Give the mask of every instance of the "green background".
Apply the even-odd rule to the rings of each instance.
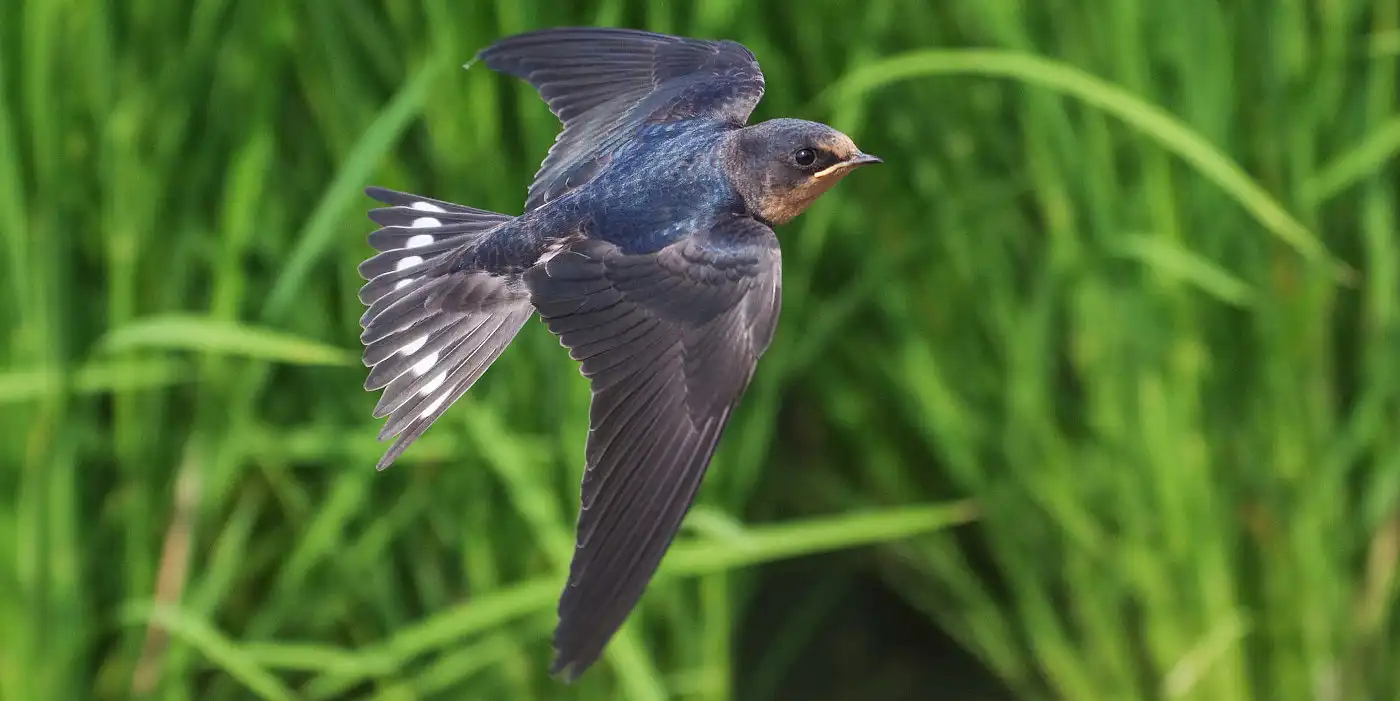
[[[1400,3],[1378,0],[948,0],[637,2],[369,2],[4,0],[0,5],[0,354],[0,698],[29,699],[1008,699],[1379,700],[1400,698],[1400,241],[1396,235]],[[356,265],[368,255],[365,185],[376,184],[513,214],[559,126],[528,86],[462,63],[499,35],[560,24],[609,24],[742,41],[758,55],[769,83],[755,120],[788,115],[830,122],[887,164],[858,172],[784,229],[784,318],[662,574],[600,664],[569,688],[545,676],[555,604],[570,553],[586,422],[587,385],[544,325],[532,322],[487,376],[390,470],[378,474],[374,395],[361,389]]]

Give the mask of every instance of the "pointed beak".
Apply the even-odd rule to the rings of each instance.
[[[861,153],[857,154],[845,160],[830,166],[825,169],[814,174],[814,177],[820,179],[836,173],[842,173],[857,167],[872,164],[883,163],[883,160],[878,157],[869,154]]]

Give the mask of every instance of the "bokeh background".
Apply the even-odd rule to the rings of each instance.
[[[1400,3],[1383,0],[829,0],[370,2],[4,0],[0,5],[0,330],[0,699],[105,699],[809,699],[1342,700],[1400,698],[1400,270],[1397,81]],[[754,119],[795,116],[831,122],[887,164],[860,171],[786,228],[783,321],[664,571],[601,663],[569,688],[545,676],[555,603],[570,553],[586,423],[587,385],[544,325],[531,322],[505,357],[392,469],[378,474],[374,396],[361,390],[356,265],[368,254],[365,185],[377,184],[513,214],[558,125],[528,86],[462,63],[501,34],[562,24],[618,25],[742,41],[760,57],[770,88]]]

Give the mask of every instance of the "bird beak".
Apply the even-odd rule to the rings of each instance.
[[[883,163],[882,159],[873,155],[858,152],[857,154],[846,160],[828,167],[815,173],[813,177],[820,179],[836,173],[840,173],[856,167],[872,164]]]

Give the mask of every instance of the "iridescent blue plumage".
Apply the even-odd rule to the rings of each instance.
[[[725,216],[745,208],[725,174],[720,142],[735,128],[712,119],[696,118],[680,122],[649,125],[638,131],[636,138],[620,147],[587,185],[527,213],[484,239],[468,258],[461,260],[462,268],[477,268],[503,274],[520,272],[531,266],[557,242],[584,235],[611,242],[627,253],[649,253],[716,224]]]
[[[559,606],[554,672],[571,681],[595,661],[644,591],[695,496],[721,435],[775,329],[781,301],[780,251],[772,227],[790,221],[855,167],[879,160],[860,152],[846,136],[824,125],[786,118],[745,126],[765,87],[754,54],[735,42],[689,39],[621,29],[563,28],[508,37],[480,52],[487,67],[529,81],[564,125],[529,189],[523,214],[514,217],[372,187],[368,194],[390,206],[370,213],[384,227],[369,236],[379,254],[361,264],[365,363],[372,368],[365,388],[384,390],[375,413],[388,419],[380,438],[399,437],[378,464],[387,467],[487,370],[530,316],[537,312],[590,379],[592,398],[575,557]]]
[[[578,192],[582,207],[593,224],[597,237],[615,244],[626,253],[650,253],[693,233],[709,229],[724,216],[743,209],[736,193],[725,176],[719,144],[731,127],[709,119],[690,119],[682,122],[648,126],[639,131],[636,140],[618,152],[610,166],[583,190]]]

